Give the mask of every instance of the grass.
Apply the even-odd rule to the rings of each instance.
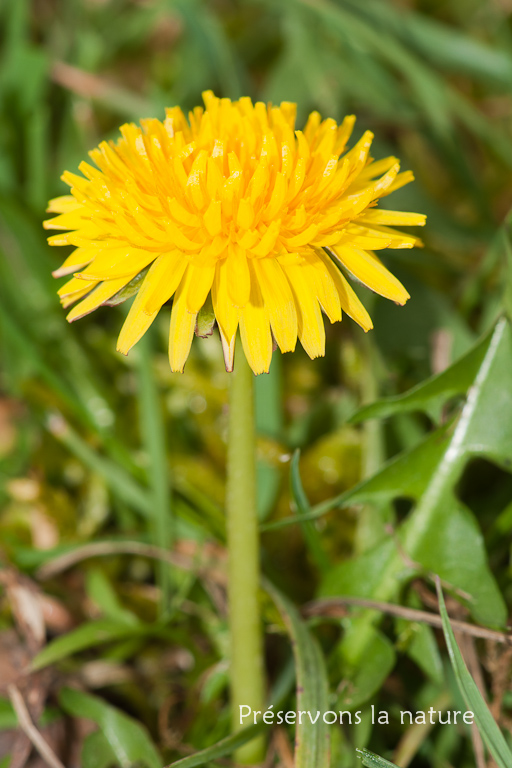
[[[114,351],[125,308],[105,308],[69,327],[58,301],[52,272],[60,263],[41,229],[47,199],[65,192],[60,173],[72,170],[101,139],[116,137],[119,124],[148,115],[163,116],[164,105],[194,106],[208,87],[223,96],[298,102],[300,125],[312,108],[336,119],[353,112],[358,116],[355,139],[368,127],[375,132],[375,156],[395,153],[417,181],[394,195],[395,207],[428,213],[424,249],[383,257],[413,296],[404,309],[359,292],[376,326],[367,338],[348,319],[327,329],[327,357],[311,362],[301,350],[274,360],[270,376],[256,379],[260,504],[264,576],[295,605],[337,594],[437,611],[431,575],[441,574],[451,616],[504,630],[511,604],[510,535],[512,387],[507,329],[490,349],[496,319],[510,311],[510,222],[512,31],[507,3],[353,0],[223,0],[68,0],[5,0],[0,6],[0,501],[1,578],[0,651],[10,671],[43,653],[54,662],[52,680],[33,674],[27,684],[43,704],[30,715],[52,749],[66,765],[79,752],[84,766],[168,763],[212,747],[209,760],[223,760],[229,731],[224,513],[228,381],[217,336],[195,340],[184,375],[170,374],[166,354],[167,317],[158,317],[151,336],[125,359]],[[356,746],[390,759],[407,753],[411,766],[474,766],[475,735],[468,730],[441,725],[412,735],[396,715],[438,699],[463,707],[442,640],[426,625],[356,610],[339,619],[323,615],[295,627],[328,678],[332,708],[362,710],[361,724],[330,728],[332,763],[342,768],[357,766]],[[493,644],[461,647],[472,676],[482,676],[492,715],[509,736],[511,653]],[[266,595],[261,598],[267,632],[268,685],[280,689],[284,710],[295,708],[286,624]],[[480,399],[453,476],[443,476],[443,451],[460,428],[462,406],[476,381]],[[63,552],[101,543],[112,546],[110,557],[87,557],[43,580],[38,569]],[[0,760],[13,753],[18,736],[5,690],[0,710]],[[432,514],[410,562],[397,550],[427,507]],[[275,765],[288,761],[295,731],[290,727],[270,735]],[[119,549],[124,541],[172,548],[175,566],[146,556],[149,550]],[[485,335],[480,350],[432,388],[427,380],[466,354]],[[390,711],[390,726],[370,725],[370,705]],[[40,638],[23,610],[28,600],[47,630]],[[373,419],[360,424],[350,418],[364,405]],[[85,736],[77,725],[80,715],[96,724]],[[443,500],[430,495],[442,475]],[[362,660],[354,650],[362,636],[367,644]],[[490,379],[482,368],[484,358],[494,365]]]

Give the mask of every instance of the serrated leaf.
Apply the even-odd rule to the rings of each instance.
[[[69,714],[76,717],[89,719],[97,724],[121,768],[129,768],[140,761],[148,768],[161,768],[162,761],[145,728],[138,722],[99,698],[75,689],[65,688],[60,692],[59,700],[61,707]]]
[[[504,626],[507,614],[505,604],[488,565],[482,534],[474,517],[455,497],[455,487],[468,460],[474,456],[486,456],[507,469],[512,465],[512,333],[508,320],[502,319],[496,325],[477,374],[469,390],[466,402],[458,419],[442,440],[442,450],[429,454],[432,461],[429,467],[427,484],[421,474],[421,463],[416,460],[429,441],[411,453],[423,490],[415,508],[397,531],[401,549],[385,563],[372,595],[373,599],[388,601],[398,599],[401,585],[411,574],[406,562],[415,563],[429,571],[438,573],[451,584],[469,595],[469,608],[476,619],[486,624]],[[366,652],[373,638],[375,615],[367,612],[354,619],[350,632],[343,640],[343,652],[353,668],[365,663]],[[391,473],[394,496],[404,496],[402,487],[408,483],[408,454],[391,463],[367,483],[376,483],[374,490],[378,495],[385,491],[387,472]],[[363,484],[358,488],[368,491],[368,486]]]
[[[468,670],[458,647],[450,622],[441,588],[438,581],[437,589],[441,616],[443,623],[443,630],[451,662],[461,692],[467,706],[474,714],[478,729],[488,748],[499,768],[509,768],[512,764],[512,754],[499,727],[494,720],[476,684]]]
[[[491,334],[487,334],[484,339],[477,343],[469,352],[440,374],[431,377],[405,393],[377,401],[358,410],[350,419],[350,423],[357,423],[369,419],[387,417],[396,413],[402,413],[416,410],[425,412],[429,414],[438,414],[442,405],[454,396],[462,395],[469,389],[477,374],[490,342]]]

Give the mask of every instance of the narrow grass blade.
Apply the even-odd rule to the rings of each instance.
[[[265,588],[272,597],[282,616],[292,641],[295,660],[297,685],[297,712],[307,712],[307,717],[298,721],[296,726],[294,768],[329,768],[330,758],[330,741],[329,726],[323,721],[323,714],[329,710],[329,692],[326,667],[322,653],[316,640],[313,638],[294,605],[272,585],[266,583]]]
[[[70,450],[86,467],[102,476],[112,492],[121,500],[145,517],[150,517],[152,510],[151,498],[145,489],[118,465],[93,450],[68,423],[58,415],[52,415],[48,422],[48,428],[52,435]]]
[[[440,581],[437,577],[437,591],[441,615],[443,622],[443,630],[452,666],[462,695],[467,706],[474,714],[477,727],[485,743],[499,768],[509,768],[512,764],[512,754],[499,727],[494,720],[477,686],[468,670],[458,647],[449,619],[440,585]]]
[[[265,726],[262,720],[259,723],[249,726],[226,738],[221,740],[216,744],[190,756],[169,764],[166,768],[196,768],[212,761],[230,754],[237,750],[238,748],[254,738]]]
[[[148,476],[152,506],[152,517],[153,539],[155,545],[167,549],[171,547],[172,533],[171,496],[165,437],[165,417],[160,406],[158,388],[154,377],[151,338],[148,334],[139,342],[138,352],[139,411],[141,435],[148,460]],[[164,613],[169,604],[170,594],[170,572],[168,563],[160,562],[157,565],[157,577],[161,589],[160,612]]]
[[[330,564],[319,534],[313,521],[307,519],[301,520],[302,516],[307,516],[312,510],[302,484],[299,467],[300,451],[296,450],[292,459],[290,474],[290,482],[292,497],[296,506],[297,512],[303,535],[312,558],[317,566],[322,571],[328,570]]]
[[[362,765],[366,768],[399,768],[395,764],[373,753],[368,750],[363,748],[364,749],[357,749],[358,755],[362,761]]]

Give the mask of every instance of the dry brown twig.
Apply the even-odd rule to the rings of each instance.
[[[66,768],[50,747],[33,723],[24,699],[19,690],[15,685],[10,685],[8,689],[9,697],[18,719],[18,723],[20,728],[25,734],[39,754],[50,768]]]
[[[49,561],[39,568],[35,576],[40,580],[46,580],[58,574],[87,559],[98,557],[127,554],[163,561],[182,569],[196,572],[199,576],[204,576],[221,585],[226,582],[225,570],[213,560],[212,565],[201,565],[198,558],[199,552],[194,555],[174,551],[170,552],[159,547],[139,542],[97,542],[85,545],[55,558]]]
[[[442,628],[442,620],[440,615],[420,610],[383,602],[360,598],[344,596],[339,597],[312,601],[304,606],[302,610],[304,617],[322,616],[340,618],[347,616],[347,607],[351,606],[372,609],[411,621],[425,623],[437,628]],[[512,645],[512,634],[489,629],[457,620],[450,620],[454,631],[498,642]]]

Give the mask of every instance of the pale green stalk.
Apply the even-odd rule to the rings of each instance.
[[[256,475],[253,374],[243,354],[239,354],[231,379],[228,448],[228,468],[226,510],[227,514],[227,534],[229,558],[228,571],[229,618],[231,649],[230,683],[233,731],[240,730],[240,706],[247,705],[254,711],[264,711],[264,673],[262,631],[258,598],[260,574],[259,567],[259,550],[256,496]],[[261,736],[238,749],[235,760],[239,763],[252,764],[262,762],[264,755],[264,742]]]

